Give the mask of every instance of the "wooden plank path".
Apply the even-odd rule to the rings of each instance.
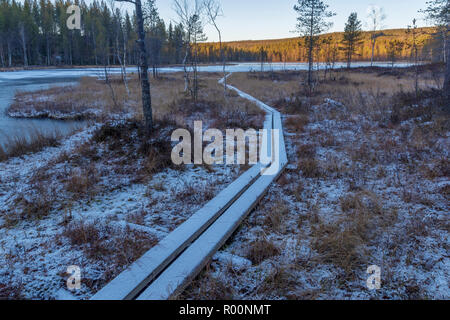
[[[253,166],[170,234],[92,297],[91,300],[161,300],[174,298],[183,291],[205,266],[212,257],[223,245],[265,194],[272,182],[276,180],[283,171],[287,163],[287,157],[280,113],[267,105],[234,87],[228,85],[229,89],[236,91],[240,96],[255,103],[266,112],[265,129],[274,129],[278,133],[265,137],[270,140],[265,151],[270,155],[270,164],[264,165],[260,163]],[[279,155],[272,152],[275,146],[279,147]]]

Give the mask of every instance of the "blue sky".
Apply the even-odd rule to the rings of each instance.
[[[225,16],[219,20],[223,33],[224,40],[255,40],[292,37],[296,35],[290,31],[295,31],[296,15],[293,9],[296,0],[221,0]],[[421,26],[427,25],[418,10],[425,7],[426,0],[324,0],[337,15],[333,19],[334,25],[331,31],[342,31],[350,13],[356,11],[363,22],[367,15],[366,11],[369,5],[376,5],[384,8],[387,15],[385,23],[386,28],[403,28],[410,24],[413,18],[417,18]],[[172,7],[173,0],[156,0],[161,15],[165,21],[177,21]],[[205,30],[209,41],[217,41],[216,31],[208,26]]]

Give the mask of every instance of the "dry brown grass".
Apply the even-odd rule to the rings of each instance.
[[[351,194],[349,195],[341,198],[340,203],[341,201],[341,208],[343,212],[347,213],[353,210],[358,210],[363,209],[364,205],[360,196]]]
[[[302,173],[305,178],[317,178],[321,176],[321,171],[322,171],[320,167],[319,162],[316,158],[316,146],[313,144],[299,144],[297,147],[297,166]]]
[[[170,134],[176,128],[176,124],[170,120],[164,121],[156,121],[154,131],[150,134],[148,134],[143,124],[137,121],[129,121],[118,124],[108,122],[99,128],[94,134],[91,140],[81,147],[85,150],[79,153],[82,157],[74,156],[72,162],[84,162],[87,166],[99,161],[105,161],[105,157],[99,158],[95,149],[102,145],[108,152],[107,157],[117,165],[116,169],[118,173],[123,173],[135,174],[136,179],[147,177],[168,167],[172,166]],[[137,161],[142,160],[144,161],[137,168]]]
[[[291,270],[285,266],[273,266],[273,267],[266,277],[264,279],[261,285],[257,291],[260,294],[267,294],[270,296],[275,294],[280,296],[284,296],[296,287],[296,283],[292,276]]]
[[[211,267],[208,265],[205,270],[201,272],[199,276],[193,281],[191,283],[180,296],[176,299],[183,300],[232,300],[234,296],[234,292],[233,288],[229,283],[225,283],[220,279],[212,274]]]
[[[58,147],[62,138],[62,134],[58,131],[46,132],[36,129],[32,129],[28,137],[24,136],[8,137],[4,147],[0,146],[0,162],[5,161],[11,158],[23,156],[31,153],[35,153],[43,150],[48,147]]]
[[[319,256],[314,259],[316,262],[321,263],[333,264],[342,268],[347,272],[351,273],[358,269],[365,261],[364,258],[365,257],[362,246],[365,242],[356,233],[349,229],[342,230],[340,226],[336,225],[320,224],[317,226],[313,226],[313,247],[317,252]]]
[[[298,182],[293,189],[293,194],[297,202],[301,202],[303,199],[304,184],[302,182]]]
[[[246,258],[250,260],[255,266],[267,259],[280,254],[280,249],[272,242],[266,239],[265,237],[261,236],[256,240],[250,243],[246,254]]]
[[[11,227],[23,220],[37,220],[42,219],[47,216],[56,205],[57,195],[54,185],[49,184],[46,180],[37,180],[32,182],[33,193],[29,195],[19,194],[14,200],[15,207],[14,210],[5,215],[4,218],[7,226]]]
[[[255,77],[251,74],[243,73],[234,73],[229,79],[230,84],[251,95],[266,103],[270,104],[274,101],[288,97],[292,94],[298,92],[299,88],[299,82],[295,81],[295,78],[289,78],[289,80],[284,80],[278,81],[275,86],[271,77]]]
[[[310,158],[314,158],[316,154],[316,146],[313,144],[299,144],[297,147],[297,157],[300,158],[306,158],[306,159]]]
[[[303,176],[306,178],[318,178],[320,177],[322,173],[319,163],[316,159],[312,158],[304,158],[298,160],[298,166],[302,172]]]
[[[114,92],[115,102],[109,88],[104,81],[89,77],[82,78],[78,85],[52,88],[38,91],[17,93],[14,103],[7,109],[12,112],[25,110],[47,111],[45,110],[57,111],[68,116],[65,118],[71,118],[71,113],[80,114],[74,119],[93,118],[109,118],[111,114],[126,113],[131,112],[138,119],[142,119],[142,111],[140,106],[141,92],[139,80],[137,75],[130,75],[129,85],[130,95],[128,96],[125,86],[117,77],[113,77],[111,83]],[[172,100],[167,97],[174,98],[182,96],[183,88],[183,78],[179,75],[168,75],[166,76],[152,80],[152,99],[155,117],[157,118],[167,113],[168,107]],[[97,115],[90,112],[91,108],[101,110],[101,114]]]
[[[209,185],[203,183],[199,184],[195,184],[190,182],[183,182],[183,187],[181,191],[177,193],[177,198],[184,203],[192,204],[194,205],[204,203],[214,198],[214,192]]]
[[[286,229],[286,227],[284,224],[286,217],[290,214],[290,210],[287,204],[283,200],[279,200],[272,205],[268,210],[265,217],[265,226],[275,232],[284,233]]]
[[[74,200],[82,197],[87,195],[91,195],[95,194],[95,189],[96,185],[99,180],[99,174],[96,169],[94,165],[91,165],[87,167],[77,168],[72,168],[68,178],[66,182],[66,190],[72,193]]]
[[[331,223],[325,223],[321,221],[312,225],[313,248],[317,251],[318,255],[315,259],[315,262],[333,264],[342,268],[348,277],[353,277],[355,270],[361,269],[361,265],[365,263],[368,255],[365,251],[365,246],[370,244],[372,240],[382,233],[384,228],[391,226],[397,221],[397,212],[395,208],[388,210],[384,210],[381,205],[378,198],[374,193],[367,191],[362,191],[355,194],[349,194],[341,198],[340,203],[343,214],[338,220]]]
[[[424,167],[423,170],[425,177],[431,180],[442,177],[450,177],[450,160],[442,158],[440,159],[436,159],[430,164]]]
[[[305,131],[305,127],[309,124],[309,119],[307,116],[303,115],[298,115],[294,116],[291,116],[286,119],[285,124],[287,130],[291,132],[299,133],[303,133]]]
[[[66,225],[64,230],[61,236],[69,240],[71,245],[83,250],[88,258],[94,260],[103,261],[107,260],[111,265],[111,270],[106,271],[106,278],[88,285],[95,291],[99,289],[126,267],[138,259],[147,251],[157,243],[157,239],[147,234],[126,228],[124,229],[117,229],[104,224],[98,221],[89,222],[73,221]]]
[[[284,114],[308,114],[312,105],[322,103],[324,98],[332,98],[342,103],[350,110],[365,114],[371,114],[379,118],[387,117],[386,108],[391,104],[393,96],[404,94],[409,94],[414,91],[414,78],[410,72],[400,76],[394,73],[387,72],[383,69],[377,69],[373,71],[366,69],[356,69],[351,71],[345,70],[340,70],[332,73],[332,77],[319,83],[311,97],[307,95],[302,81],[305,72],[292,73],[288,76],[283,76],[282,72],[275,73],[280,79],[275,82],[268,74],[260,76],[244,73],[235,73],[229,80],[231,84],[263,101],[279,108]],[[420,76],[420,89],[424,92],[437,88],[436,80],[430,74],[428,70]],[[323,79],[323,75],[320,71],[318,78]]]
[[[32,92],[17,93],[15,101],[8,110],[11,112],[35,110],[39,112],[45,112],[39,117],[52,117],[51,113],[58,111],[66,120],[71,118],[78,119],[93,118],[97,120],[108,120],[113,116],[131,114],[135,120],[142,120],[141,93],[139,80],[136,75],[130,75],[129,83],[130,95],[128,96],[125,86],[117,76],[112,76],[111,85],[114,95],[104,81],[89,77],[82,78],[77,85],[53,88]],[[201,119],[207,119],[216,120],[216,128],[249,127],[259,128],[262,124],[264,112],[248,101],[230,93],[226,98],[223,94],[223,87],[216,81],[220,78],[220,74],[200,74],[200,85],[199,98],[197,102],[193,102],[184,91],[184,81],[181,73],[159,76],[161,77],[151,80],[153,117],[157,120],[163,120],[169,115],[181,126],[186,126],[186,118],[201,114]],[[98,115],[91,109],[100,110]],[[46,111],[51,111],[49,115]]]

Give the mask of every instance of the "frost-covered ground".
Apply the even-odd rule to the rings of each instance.
[[[368,299],[449,298],[449,249],[448,196],[450,187],[448,163],[449,141],[448,119],[433,116],[426,107],[411,106],[403,110],[375,110],[366,105],[358,109],[348,101],[322,100],[311,108],[291,97],[280,95],[283,103],[273,104],[283,112],[287,147],[290,163],[285,173],[224,248],[215,255],[211,264],[184,294],[185,298],[282,299]],[[177,168],[169,165],[160,139],[142,140],[139,127],[134,121],[115,121],[110,125],[87,129],[64,140],[60,147],[0,163],[0,297],[46,299],[74,297],[66,290],[67,267],[73,265],[81,267],[82,288],[74,298],[84,299],[89,297],[186,219],[240,174],[240,168],[219,166]],[[379,291],[368,291],[366,268],[371,265],[380,265],[382,286]],[[244,119],[235,110],[227,113],[216,112],[218,127],[242,124]],[[206,103],[190,111],[190,120],[204,113],[210,107]],[[167,138],[167,130],[160,135]]]
[[[106,157],[90,164],[92,173],[86,178],[98,181],[90,190],[72,190],[72,188],[83,188],[87,182],[76,182],[68,176],[83,179],[84,166],[77,167],[76,163],[84,164],[83,155],[79,158],[80,148],[86,148],[86,142],[91,140],[95,129],[91,128],[78,133],[65,140],[61,147],[47,149],[39,153],[9,160],[0,164],[0,201],[2,205],[0,211],[0,296],[33,299],[53,299],[67,296],[66,281],[69,276],[66,272],[67,266],[76,265],[82,269],[82,289],[75,294],[78,299],[88,298],[122,270],[191,215],[235,178],[239,173],[239,168],[227,166],[218,166],[208,170],[202,167],[168,168],[138,182],[134,181],[139,175],[137,168],[118,172],[119,167],[112,164],[116,159]],[[106,146],[98,144],[98,155]],[[72,174],[79,169],[79,177]]]
[[[293,99],[285,98],[280,111],[295,110],[293,114],[284,117],[289,165],[284,175],[270,189],[267,195],[225,247],[216,254],[208,267],[185,292],[182,297],[189,299],[420,299],[450,299],[449,218],[449,191],[450,187],[448,154],[450,150],[450,133],[448,127],[448,117],[436,115],[430,116],[430,107],[414,106],[405,108],[399,119],[394,117],[394,111],[384,110],[384,117],[369,110],[370,106],[355,109],[328,98],[310,108],[297,102],[292,109]],[[381,289],[372,291],[367,288],[367,268],[372,265],[381,267]]]
[[[155,131],[150,137],[145,134],[141,121],[134,119],[136,110],[126,103],[118,109],[107,109],[108,118],[63,140],[61,145],[0,163],[0,298],[51,299],[66,298],[87,299],[199,209],[241,174],[245,168],[238,166],[174,166],[170,158],[173,144],[170,140],[171,133],[178,128],[192,128],[193,120],[203,120],[203,131],[212,126],[219,128],[237,125],[259,128],[264,118],[255,106],[252,111],[238,97],[229,97],[226,102],[220,101],[223,90],[214,75],[206,80],[208,88],[202,89],[198,104],[193,103],[182,94],[182,78],[174,76],[158,80],[154,97]],[[46,100],[51,102],[53,112],[59,108],[64,112],[72,112],[71,103],[78,103],[73,94],[94,83],[97,90],[85,94],[84,106],[90,106],[92,102],[99,101],[100,110],[106,105],[111,106],[111,95],[106,86],[91,79],[84,79],[81,86],[64,89],[54,88],[36,93],[24,93],[19,95],[34,102],[44,101],[40,106],[47,106]],[[81,290],[72,295],[66,290],[67,266],[80,266],[82,283]],[[81,117],[80,113],[87,109],[83,108],[73,109],[75,119]],[[126,96],[122,83],[115,83],[115,89]],[[134,101],[137,94],[132,94],[129,99]],[[53,100],[52,93],[57,93],[58,98]],[[130,111],[123,116],[122,110]]]

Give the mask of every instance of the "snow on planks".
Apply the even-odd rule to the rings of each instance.
[[[282,172],[287,164],[287,159],[280,115],[277,111],[251,96],[232,86],[228,86],[242,97],[251,101],[267,112],[266,120],[264,124],[264,129],[275,129],[280,132],[279,137],[280,153],[278,161],[279,167],[275,175],[261,175],[267,166],[260,164],[254,166],[242,175],[216,197],[133,264],[92,297],[92,300],[127,300],[131,299],[146,300],[159,300],[172,298],[181,292],[202,269],[213,255],[227,240],[264,195],[270,185]],[[267,152],[272,154],[273,142],[269,144]]]
[[[165,300],[174,297],[183,291],[188,284],[192,281],[205,266],[215,253],[216,251],[220,249],[264,195],[269,186],[278,176],[268,176],[262,176],[227,210],[190,246],[138,297],[138,300]]]
[[[208,227],[259,177],[262,166],[257,164],[247,171],[201,209],[171,233],[157,245],[151,249],[127,269],[109,283],[92,298],[92,300],[125,300],[132,299],[152,281],[164,268]]]

